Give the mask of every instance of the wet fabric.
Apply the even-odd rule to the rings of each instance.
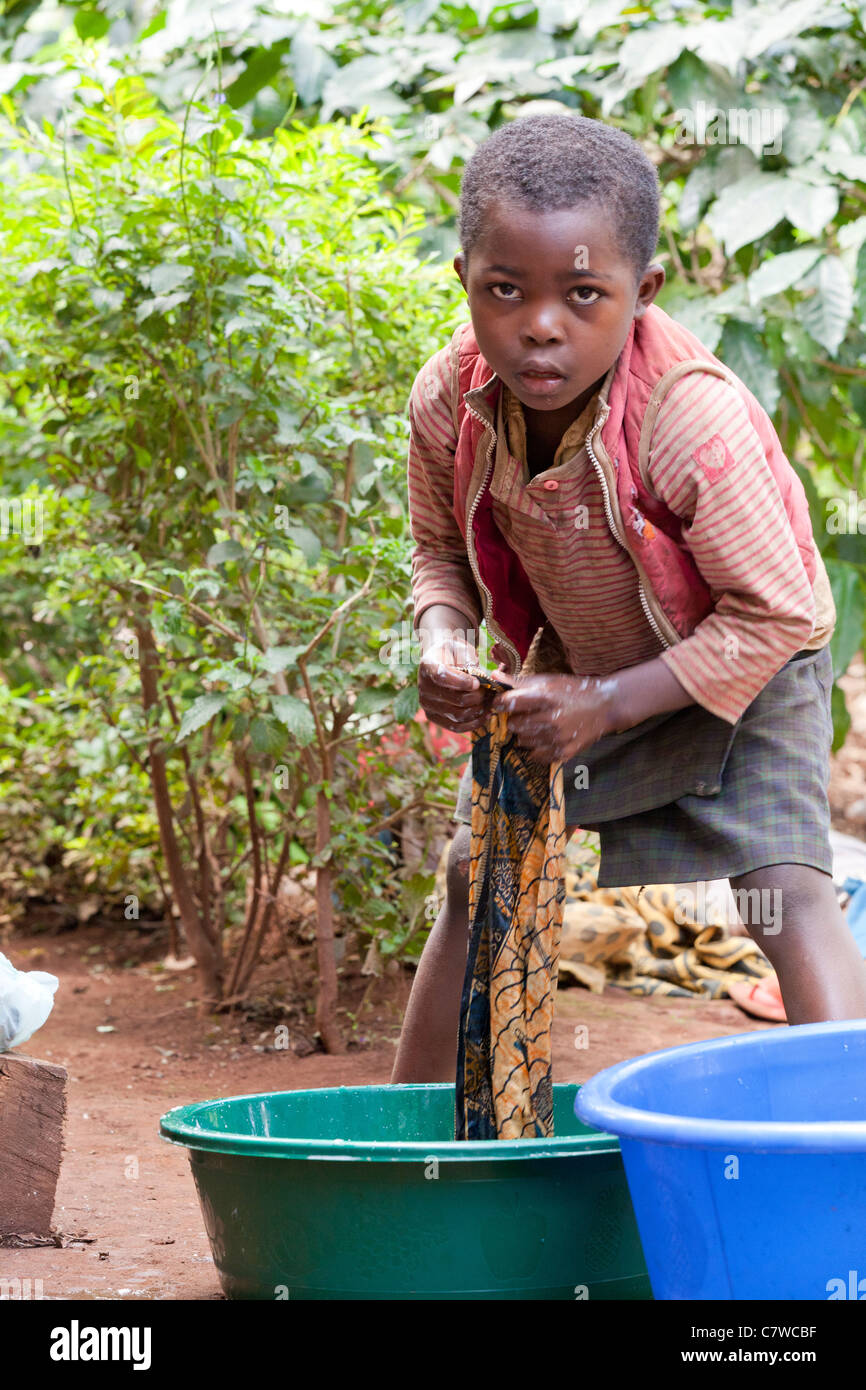
[[[492,713],[486,729],[474,736],[471,764],[473,778],[469,883],[470,939],[461,1005],[456,1086],[455,1138],[471,1140],[543,1137],[553,1134],[551,1038],[564,893],[566,830],[561,763],[548,766],[533,761],[517,744],[504,713]]]

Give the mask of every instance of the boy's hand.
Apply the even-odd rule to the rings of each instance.
[[[611,699],[614,682],[600,678],[550,674],[525,677],[513,690],[496,695],[492,704],[493,710],[508,713],[508,728],[514,732],[520,745],[529,750],[532,760],[545,763],[567,761],[588,748],[613,728]]]
[[[419,702],[428,719],[444,728],[459,732],[471,730],[485,723],[489,715],[494,692],[483,689],[476,678],[460,670],[461,665],[478,665],[477,652],[471,643],[456,636],[449,636],[430,646],[423,656],[419,668]]]

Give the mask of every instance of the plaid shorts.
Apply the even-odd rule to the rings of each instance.
[[[604,737],[565,765],[567,825],[599,832],[601,849],[598,884],[607,887],[731,878],[774,863],[801,863],[831,874],[830,815],[827,791],[832,733],[831,699],[833,677],[829,647],[798,652],[770,680],[733,726],[697,704],[649,719],[631,729]],[[471,816],[471,759],[462,777],[453,819],[469,823]]]

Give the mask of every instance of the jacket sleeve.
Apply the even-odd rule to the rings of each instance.
[[[816,602],[786,509],[759,437],[735,388],[720,377],[697,371],[683,376],[666,395],[653,429],[647,471],[653,491],[683,520],[682,539],[710,590],[715,607],[688,637],[665,651],[662,658],[695,701],[732,724],[783,665],[811,639],[816,620]]]
[[[477,631],[483,612],[464,540],[453,511],[454,466],[457,441],[451,409],[450,350],[448,344],[425,363],[414,380],[409,399],[408,491],[410,528],[415,545],[411,558],[415,628],[426,607],[440,603],[449,605],[467,616],[467,627]]]

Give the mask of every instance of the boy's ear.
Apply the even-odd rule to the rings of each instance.
[[[641,318],[654,300],[665,282],[666,277],[664,267],[659,263],[653,262],[647,268],[642,276],[637,290],[634,317]]]
[[[464,289],[468,294],[467,281],[467,266],[466,257],[462,251],[457,253],[453,262],[453,266]]]

